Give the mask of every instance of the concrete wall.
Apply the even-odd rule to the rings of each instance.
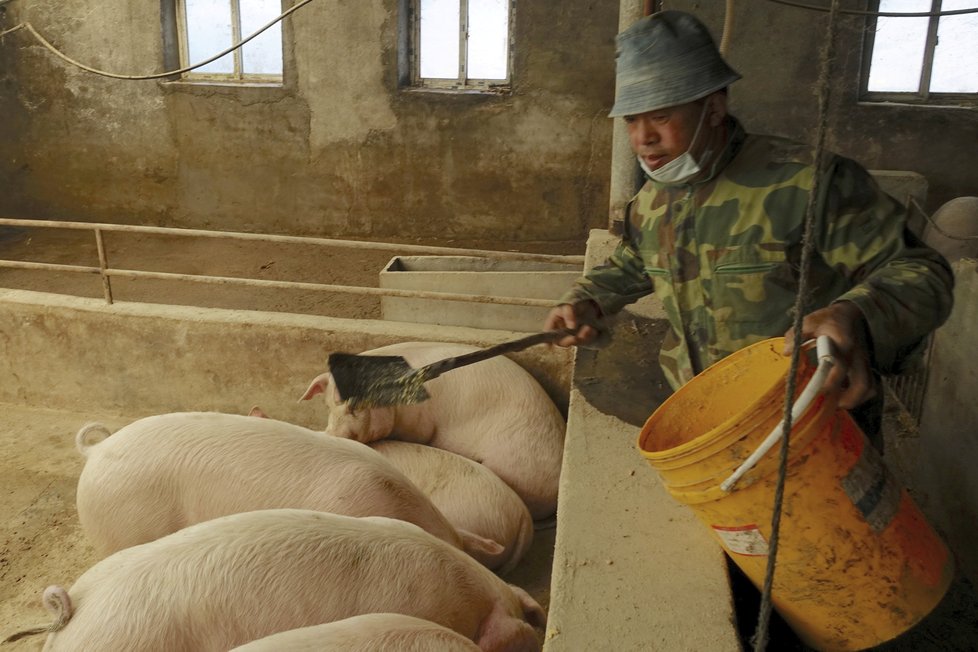
[[[606,224],[611,121],[605,117],[613,94],[613,37],[617,30],[618,4],[583,0],[562,3],[516,2],[512,94],[457,95],[411,92],[398,88],[398,23],[402,0],[320,0],[303,7],[285,21],[285,88],[242,88],[109,79],[81,71],[55,58],[21,29],[0,42],[3,115],[0,148],[0,214],[22,217],[139,223],[281,233],[399,238],[432,237],[501,238],[512,241],[585,239],[588,227]],[[95,68],[129,74],[162,72],[161,2],[42,0],[7,4],[0,30],[27,21],[69,56]]]
[[[673,650],[741,651],[724,552],[691,510],[668,494],[658,474],[637,451],[636,440],[644,422],[670,393],[658,363],[658,352],[668,321],[657,297],[648,295],[616,315],[612,340],[600,349],[577,348],[561,479],[548,626],[545,652]],[[585,269],[591,269],[613,251],[617,239],[604,229],[589,233]]]
[[[973,468],[978,458],[978,407],[975,400],[978,393],[978,342],[974,336],[975,324],[978,320],[978,260],[964,259],[954,264],[956,283],[954,309],[947,323],[936,331],[929,361],[929,372],[920,425],[919,454],[914,469],[917,482],[924,494],[924,508],[928,515],[945,534],[949,544],[956,553],[964,572],[978,586],[978,476]]]
[[[314,376],[325,371],[328,353],[335,351],[357,352],[400,341],[445,341],[487,346],[523,335],[513,332],[377,321],[341,319],[303,315],[133,303],[106,304],[100,300],[18,290],[0,290],[0,403],[124,416],[198,410],[246,414],[253,405],[260,405],[270,416],[314,428],[324,428],[328,412],[324,400],[296,403]],[[538,346],[510,356],[538,379],[566,415],[573,350]]]
[[[612,122],[605,117],[613,96],[613,37],[618,29],[619,3],[577,0],[559,4],[516,1],[513,93],[499,96],[454,95],[408,92],[397,88],[399,0],[316,1],[284,21],[286,79],[285,88],[237,88],[113,80],[85,73],[56,59],[21,30],[0,42],[0,213],[11,216],[128,222],[255,231],[399,238],[504,238],[509,241],[584,239],[589,228],[607,226]],[[932,211],[952,197],[976,194],[978,172],[969,143],[978,142],[978,111],[963,109],[859,104],[857,90],[863,38],[861,17],[842,18],[827,145],[873,169],[909,170],[925,175],[931,187],[927,205]],[[826,19],[823,13],[767,3],[735,2],[728,60],[745,76],[732,87],[732,108],[749,129],[810,140],[816,117],[814,88]],[[162,70],[161,3],[97,2],[93,0],[39,0],[5,4],[0,29],[27,20],[70,56],[96,67],[126,73]],[[691,10],[703,18],[719,41],[726,3],[670,0],[665,8]]]

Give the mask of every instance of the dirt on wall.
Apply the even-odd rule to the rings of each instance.
[[[431,92],[404,84],[402,71],[408,59],[406,1],[311,2],[283,21],[283,78],[281,84],[204,83],[182,80],[120,80],[92,74],[59,60],[22,29],[5,37],[0,46],[4,75],[17,83],[4,85],[3,120],[16,124],[0,137],[0,179],[14,180],[0,196],[0,214],[26,217],[359,237],[498,238],[525,241],[586,237],[586,229],[607,223],[608,174],[612,121],[606,117],[612,100],[617,3],[574,0],[555,10],[547,3],[514,3],[511,84],[502,92]],[[173,54],[161,38],[161,21],[176,3],[107,3],[94,0],[65,0],[58,2],[10,3],[0,29],[26,21],[75,60],[102,70],[129,75],[157,73]]]

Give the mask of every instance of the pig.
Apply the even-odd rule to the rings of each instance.
[[[499,558],[500,567],[487,566],[501,575],[512,570],[524,556],[533,541],[534,525],[527,507],[516,493],[488,468],[455,453],[423,445],[386,439],[372,442],[368,445],[391,462],[421,490],[455,527],[499,543],[505,547],[506,554]]]
[[[361,443],[331,437],[303,427],[276,420],[212,412],[191,412],[157,415],[135,421],[111,435],[98,423],[87,424],[76,434],[76,448],[87,458],[78,483],[76,501],[81,527],[98,552],[105,555],[130,546],[150,541],[192,524],[236,512],[283,507],[312,509],[356,516],[385,516],[410,521],[485,563],[497,568],[507,556],[503,545],[467,531],[457,531],[423,493],[386,458]]]
[[[469,639],[454,631],[432,622],[401,614],[373,613],[353,617],[330,623],[283,632],[234,648],[232,652],[318,652],[479,652],[479,647]]]
[[[538,603],[523,590],[504,581],[464,553],[408,522],[382,517],[354,517],[303,509],[270,509],[234,514],[198,523],[151,542],[120,550],[89,568],[68,591],[56,584],[45,589],[44,602],[56,620],[49,626],[44,652],[121,650],[140,652],[149,650],[219,652],[280,632],[332,622],[367,613],[398,613],[431,621],[463,635],[485,652],[538,652],[546,615]],[[43,631],[35,629],[15,634],[11,639]]]
[[[429,446],[385,439],[372,442],[368,445],[384,456],[430,499],[447,520],[460,531],[469,532],[501,544],[506,552],[495,560],[498,565],[486,562],[487,567],[503,575],[514,569],[532,544],[534,524],[527,507],[516,493],[489,469],[469,459],[453,453]],[[260,406],[253,406],[248,416],[270,418]]]
[[[522,498],[535,520],[548,518],[555,513],[566,423],[549,396],[529,373],[512,360],[500,356],[452,370],[425,383],[430,398],[422,403],[352,410],[341,398],[330,373],[321,374],[312,381],[300,400],[307,400],[322,392],[330,409],[326,433],[367,443],[387,437],[442,448],[483,464],[494,472]],[[445,358],[479,350],[469,345],[428,342],[402,342],[364,352],[363,355],[402,356],[414,369]]]

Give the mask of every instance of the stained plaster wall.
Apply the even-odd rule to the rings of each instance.
[[[974,336],[974,325],[978,319],[978,259],[961,259],[954,263],[956,283],[954,309],[948,321],[936,332],[931,350],[925,397],[923,403],[917,454],[913,467],[914,479],[925,493],[923,506],[927,514],[946,536],[949,546],[956,552],[962,571],[978,586],[978,478],[974,471],[974,462],[978,457],[978,407],[974,401],[978,391],[978,374],[975,363],[978,358],[978,341]]]
[[[924,174],[929,184],[927,207],[931,212],[953,197],[978,195],[978,166],[974,165],[974,144],[978,142],[978,107],[966,108],[871,104],[859,102],[858,93],[865,23],[859,16],[841,16],[833,70],[826,146],[873,169],[905,170]],[[820,50],[826,34],[827,14],[773,3],[741,0],[733,3],[732,27],[727,54],[728,61],[744,77],[729,88],[732,110],[749,131],[775,134],[813,142],[818,113],[816,91],[818,79]],[[664,0],[664,8],[689,11],[699,16],[708,26],[719,44],[723,31],[726,3],[712,0]],[[842,3],[846,9],[868,9],[868,3]]]
[[[515,3],[513,92],[489,95],[410,92],[398,87],[398,27],[406,0],[316,0],[284,20],[285,82],[282,88],[247,88],[108,79],[66,65],[41,47],[22,29],[0,42],[3,124],[0,128],[0,214],[19,217],[138,223],[265,232],[386,238],[459,237],[516,240],[584,240],[588,228],[606,224],[611,121],[605,117],[613,94],[613,37],[617,30],[618,4],[580,0],[562,3],[558,12],[548,3]],[[129,74],[163,71],[161,13],[169,1],[132,3],[123,0],[12,0],[0,29],[26,21],[72,58],[99,69]]]
[[[328,413],[325,401],[296,402],[313,378],[324,371],[327,354],[333,351],[361,351],[401,341],[437,341],[489,347],[520,335],[506,331],[371,320],[357,320],[282,313],[123,302],[108,304],[99,299],[0,288],[0,378],[0,403],[86,413],[102,412],[120,417],[200,409],[244,414],[255,404],[277,418],[309,427],[322,428]],[[539,381],[561,411],[566,414],[573,349],[534,347],[510,356]]]
[[[618,29],[619,3],[572,0],[555,9],[547,3],[516,2],[513,93],[482,97],[410,92],[398,88],[398,28],[404,0],[316,0],[284,21],[286,75],[285,88],[234,88],[105,79],[61,63],[20,30],[0,42],[0,186],[0,213],[21,217],[59,218],[278,232],[400,238],[451,237],[553,240],[585,237],[589,228],[606,226],[612,126],[605,116],[613,94],[613,36]],[[978,194],[978,171],[965,144],[978,142],[978,110],[866,104],[857,101],[864,20],[841,18],[827,145],[873,169],[911,170],[928,178],[930,211],[956,196]],[[826,14],[769,3],[734,3],[728,59],[745,77],[731,88],[732,108],[750,130],[811,140],[817,114],[815,90]],[[71,56],[99,68],[123,72],[157,72],[162,68],[161,3],[81,0],[14,0],[3,6],[2,28],[28,21]],[[721,38],[726,2],[667,0],[663,8],[693,11]]]

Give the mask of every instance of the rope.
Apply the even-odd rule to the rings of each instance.
[[[836,9],[834,1],[832,9],[824,7],[785,0],[767,0],[770,2],[796,8],[824,12],[834,11],[839,14],[866,16],[889,17],[937,17],[975,13],[978,13],[978,6],[970,8],[944,11],[930,12],[873,12],[869,11]]]
[[[161,73],[142,75],[129,75],[113,73],[92,68],[69,57],[57,49],[39,33],[32,26],[29,22],[23,22],[11,28],[0,33],[0,38],[24,28],[29,32],[47,49],[66,62],[88,72],[115,79],[134,80],[147,80],[163,78],[185,73],[208,64],[241,47],[278,22],[312,1],[313,0],[301,0],[301,1],[239,42],[219,53],[205,60],[186,67]]]
[[[795,300],[793,328],[796,344],[793,348],[784,404],[784,422],[780,451],[778,476],[771,525],[771,535],[759,614],[753,642],[755,652],[761,652],[766,649],[772,604],[771,597],[779,540],[779,533],[787,468],[790,432],[792,425],[792,406],[801,351],[800,340],[803,318],[808,297],[808,277],[814,245],[813,229],[816,199],[820,188],[821,166],[826,131],[830,90],[829,80],[835,40],[837,0],[832,0],[826,39],[821,52],[818,86],[818,120],[814,146],[813,163],[814,173],[812,186],[807,203],[804,224],[798,293]]]

